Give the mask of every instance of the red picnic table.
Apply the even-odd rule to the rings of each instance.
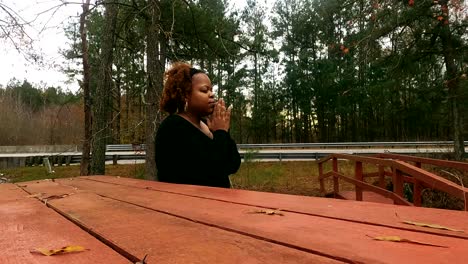
[[[186,185],[180,185],[110,176],[92,176],[64,179],[46,180],[0,185],[0,263],[130,263],[140,261],[146,256],[146,263],[340,263],[468,263],[468,213],[464,212],[322,198]],[[36,248],[56,249],[69,245],[80,245],[87,251],[51,256],[46,256],[30,251]],[[375,238],[397,236],[410,242],[379,241]],[[410,222],[442,225],[438,229],[413,225]]]

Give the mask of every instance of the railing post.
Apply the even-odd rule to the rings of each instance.
[[[416,206],[420,207],[422,204],[421,194],[422,190],[422,186],[420,181],[416,179],[413,185],[413,202],[414,206]]]
[[[385,189],[386,185],[385,187],[385,173],[384,166],[380,165],[379,166],[379,187]]]
[[[401,197],[403,197],[403,176],[402,172],[398,169],[395,169],[393,176],[393,192]]]
[[[334,189],[334,193],[335,195],[339,193],[339,181],[338,177],[334,175],[333,178]],[[333,157],[333,161],[332,159],[333,165],[333,172],[338,173],[338,161],[336,157]]]
[[[355,164],[355,179],[362,182],[363,180],[363,173],[362,162],[357,161]],[[356,185],[355,187],[356,193],[356,200],[358,201],[362,201],[363,199],[363,197],[362,188]]]
[[[464,193],[464,197],[465,209],[464,207],[465,211],[468,211],[468,192],[465,191]]]
[[[323,176],[323,163],[320,163],[318,164],[319,176],[320,190],[322,194],[325,194],[325,189]]]

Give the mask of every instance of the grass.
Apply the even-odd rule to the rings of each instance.
[[[270,192],[314,196],[321,196],[318,178],[318,170],[317,165],[314,161],[300,162],[289,161],[287,162],[265,162],[247,161],[242,164],[238,172],[230,177],[233,187],[234,188]],[[29,167],[6,169],[0,171],[12,183],[54,178],[64,178],[79,176],[79,166],[57,166],[53,167],[54,173],[49,174],[44,166],[36,166],[34,167]],[[144,179],[144,164],[130,164],[128,165],[106,165],[106,175],[110,175]],[[340,163],[340,171],[347,175],[352,175],[354,168],[352,163]],[[353,186],[341,181],[340,189],[353,190]],[[332,181],[328,180],[326,183],[327,190],[333,190]],[[324,171],[332,170],[326,163]]]
[[[54,173],[48,173],[46,168],[42,166],[37,166],[33,167],[27,167],[7,169],[0,170],[3,175],[2,177],[9,179],[9,181],[14,183],[19,182],[31,181],[45,179],[60,178],[64,178],[75,177],[79,175],[80,167],[78,166],[57,166],[53,167]],[[106,165],[106,175],[120,176],[143,179],[144,177],[144,164],[131,164],[129,165]]]

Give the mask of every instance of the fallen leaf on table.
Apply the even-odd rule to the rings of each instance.
[[[43,255],[48,256],[56,255],[60,254],[76,252],[82,252],[86,250],[88,250],[81,246],[66,246],[59,249],[51,249],[37,248],[31,252],[33,252],[43,254]]]
[[[36,198],[41,196],[45,193],[36,193],[34,194],[28,195],[25,197],[30,198]]]
[[[64,198],[72,194],[73,194],[72,192],[71,194],[67,194],[55,195],[50,195],[46,197],[42,197],[43,200],[48,200],[57,199]]]
[[[256,210],[248,212],[251,213],[262,214],[271,215],[275,215],[284,216],[284,214],[279,211],[281,210]]]
[[[433,229],[447,230],[457,232],[464,232],[464,230],[460,230],[451,228],[436,224],[431,224],[419,222],[404,220],[403,221],[395,211],[396,218],[397,217],[401,222],[406,224],[411,225],[422,227],[435,228]]]
[[[439,247],[448,248],[447,246],[439,245],[428,243],[402,238],[398,236],[382,236],[372,237],[367,235],[367,236],[372,238],[372,239],[380,241],[397,242],[408,243],[421,245]]]
[[[419,226],[420,227],[425,227],[437,229],[443,230],[447,230],[457,232],[464,232],[464,230],[453,229],[448,227],[443,226],[436,224],[430,224],[418,222],[408,221],[404,220],[403,223],[411,225]]]

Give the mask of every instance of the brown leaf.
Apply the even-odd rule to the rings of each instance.
[[[457,232],[464,232],[464,230],[460,230],[447,227],[436,224],[430,224],[418,222],[408,221],[404,220],[403,223],[411,225],[413,225],[421,227],[425,227],[437,229],[444,230],[452,231]]]
[[[275,215],[284,216],[284,214],[279,211],[281,210],[253,210],[255,211],[251,211],[248,213],[262,214],[271,215]]]
[[[88,250],[81,246],[73,245],[75,246],[66,246],[59,249],[51,249],[37,248],[31,252],[35,253],[39,253],[44,255],[47,256],[57,255],[62,254],[76,252],[82,252],[86,250]]]
[[[36,194],[32,194],[25,196],[28,198],[36,198],[41,196],[45,193],[34,193]]]
[[[42,197],[43,200],[47,200],[58,199],[64,198],[72,194],[62,194],[60,195],[50,195],[46,197]]]
[[[439,247],[448,248],[447,246],[439,245],[428,243],[416,241],[399,237],[400,236],[382,236],[372,237],[367,235],[367,236],[372,238],[372,239],[380,241],[397,242],[408,243],[421,245]]]

